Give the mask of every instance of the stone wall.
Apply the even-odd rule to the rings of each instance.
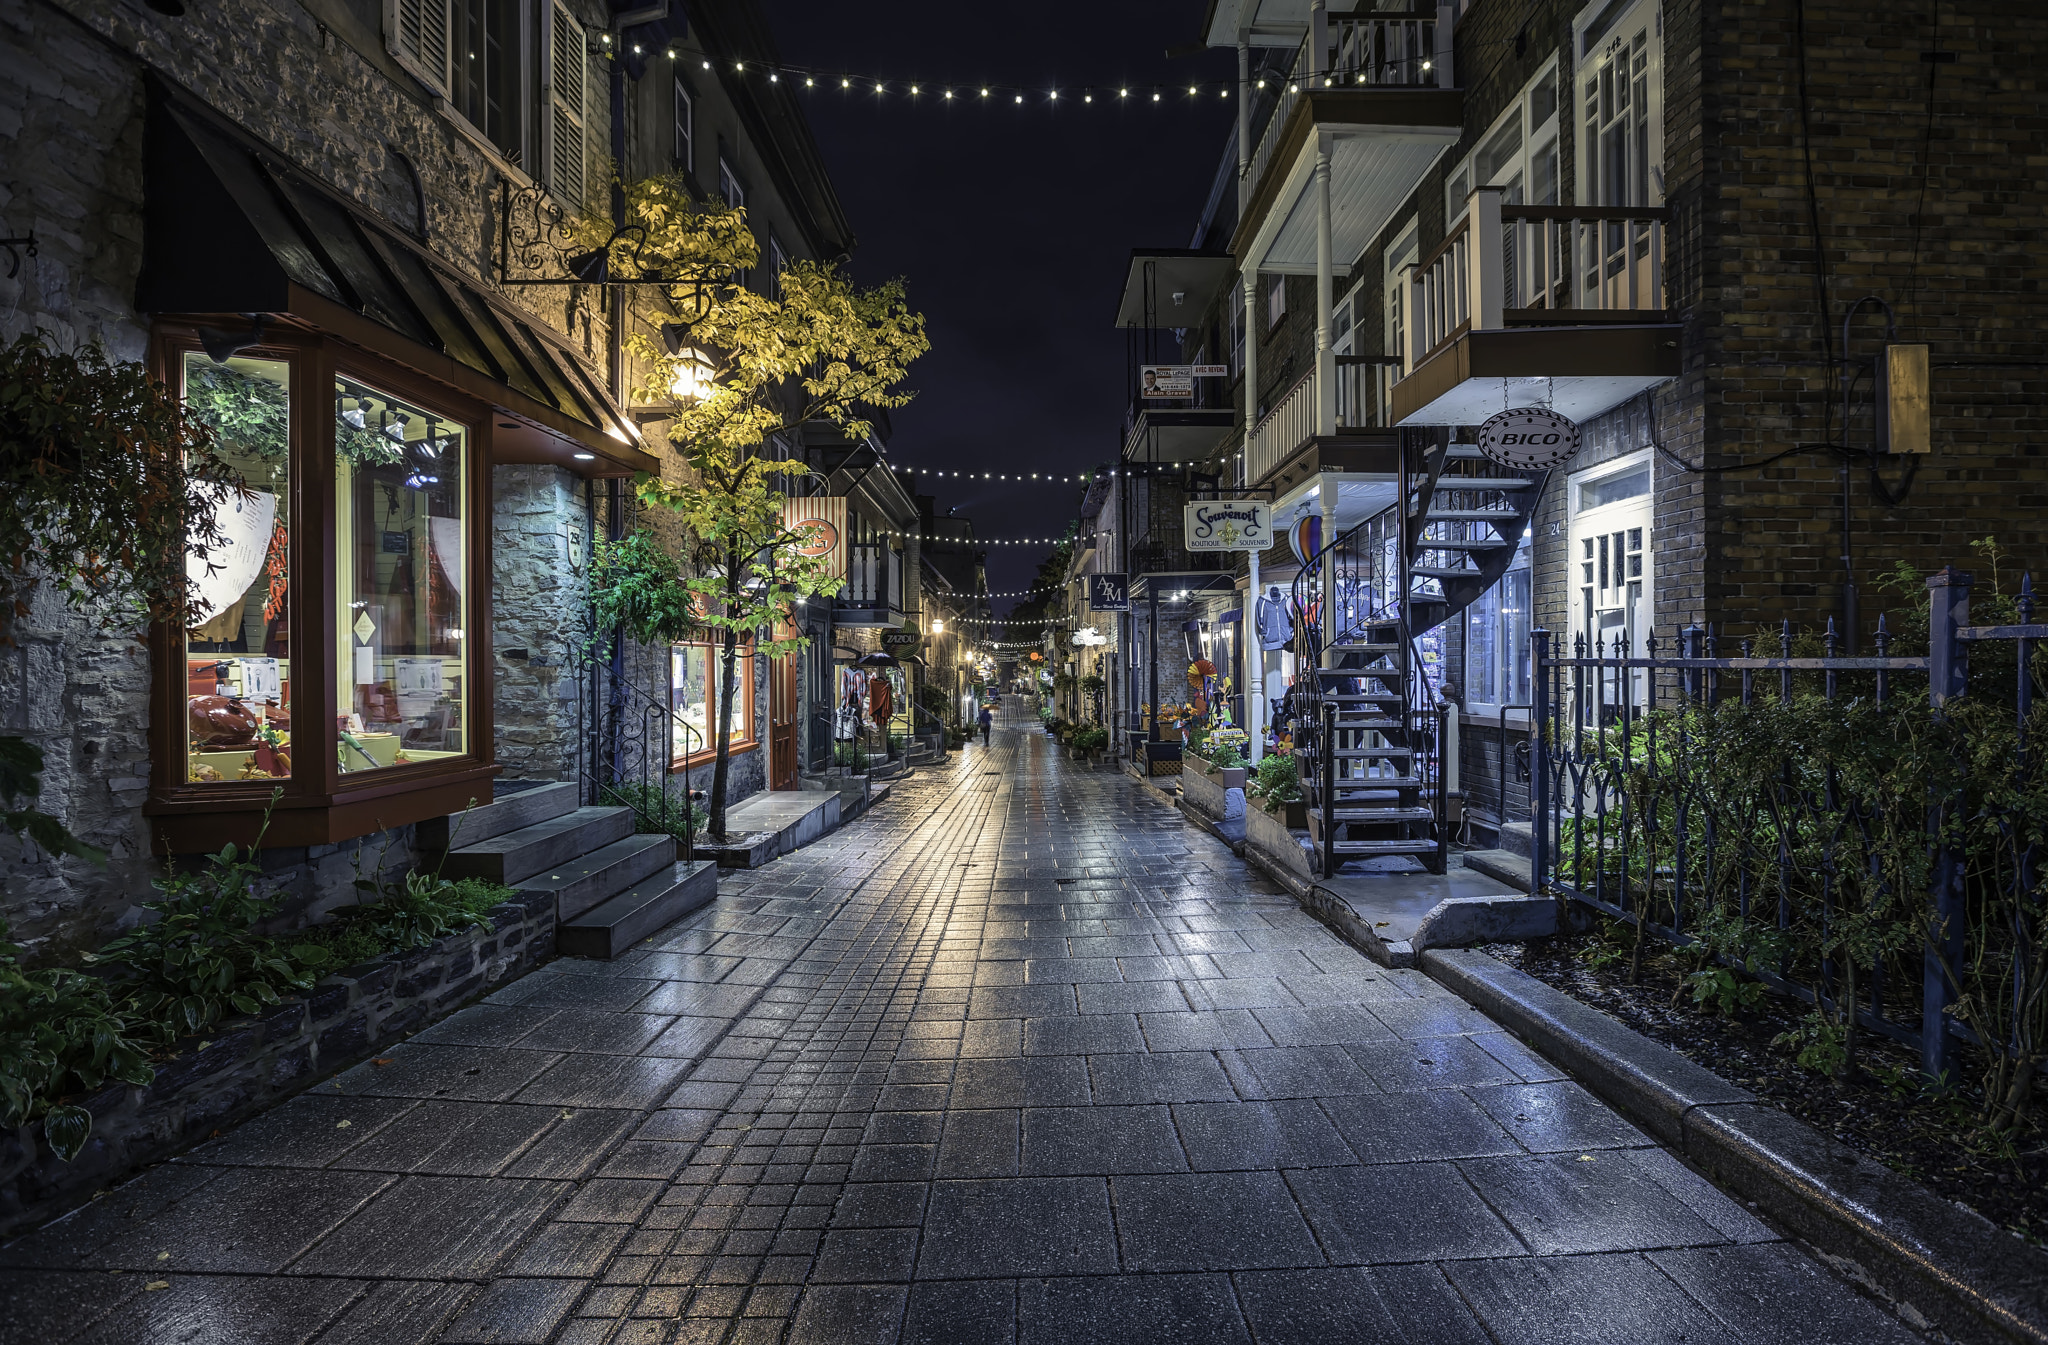
[[[493,473],[493,631],[496,756],[507,779],[568,780],[577,776],[578,680],[574,655],[583,635],[587,589],[589,514],[585,483],[561,468],[534,466],[498,466]]]
[[[430,246],[456,267],[487,281],[495,236],[492,203],[505,169],[383,51],[381,6],[372,0],[311,0],[281,7],[258,0],[216,0],[172,19],[125,0],[0,0],[0,221],[8,235],[35,233],[38,253],[0,285],[0,340],[40,328],[64,345],[99,340],[118,358],[142,358],[148,319],[131,308],[142,245],[142,71],[148,66],[189,88],[301,166],[409,232],[423,223]],[[148,662],[139,631],[102,632],[87,616],[40,597],[0,644],[0,732],[25,734],[46,752],[41,806],[112,856],[106,869],[46,857],[0,840],[0,912],[33,960],[95,945],[136,917],[154,867],[149,826],[140,811],[148,791]],[[514,623],[497,647],[523,647],[549,661],[499,659],[500,749],[510,773],[560,778],[574,702],[564,701],[546,634],[552,605],[579,610],[544,566],[565,548],[556,525],[580,515],[580,494],[562,473],[507,467],[499,478],[500,619]],[[347,895],[360,849],[394,869],[412,862],[409,831],[403,831],[336,846],[267,852],[264,864],[286,897],[288,918],[316,912]],[[602,318],[572,291],[536,314],[600,356],[605,340]],[[426,219],[420,220],[411,176],[393,153],[398,145],[419,169]],[[592,144],[604,144],[606,103],[591,99]]]
[[[302,997],[291,998],[261,1017],[223,1021],[207,1039],[189,1038],[177,1044],[149,1087],[114,1085],[86,1102],[94,1127],[84,1149],[68,1164],[48,1151],[39,1123],[0,1135],[0,1239],[33,1226],[83,1202],[99,1190],[355,1063],[375,1050],[419,1030],[494,987],[523,975],[554,955],[554,899],[551,893],[523,894],[490,912],[488,926],[451,933],[423,950],[387,956],[327,978]]]

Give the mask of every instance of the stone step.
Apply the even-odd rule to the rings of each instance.
[[[556,898],[557,923],[566,922],[676,861],[678,848],[673,837],[665,834],[636,834],[532,874],[518,885],[525,891],[551,891]]]
[[[675,862],[644,881],[616,895],[557,928],[557,948],[563,955],[610,960],[655,932],[714,900],[717,894],[717,866],[706,860]]]
[[[1530,891],[1532,865],[1529,858],[1503,849],[1465,851],[1460,857],[1465,867],[1493,878],[1525,893]]]
[[[500,781],[495,787],[496,801],[455,814],[423,820],[416,827],[416,845],[423,851],[439,852],[449,849],[451,838],[457,847],[467,847],[569,813],[578,806],[578,786],[573,782],[541,782],[525,788],[512,788],[530,782]]]
[[[459,845],[448,853],[443,872],[452,877],[477,877],[515,886],[529,877],[634,834],[633,810],[623,807],[580,807],[571,812],[499,835],[475,845]]]

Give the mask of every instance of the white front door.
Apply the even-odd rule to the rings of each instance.
[[[1652,465],[1647,453],[1574,474],[1570,480],[1573,649],[1559,652],[1578,653],[1576,642],[1583,641],[1584,656],[1644,657],[1653,612]],[[1619,677],[1611,674],[1604,678],[1600,697],[1607,706],[1617,705],[1624,690]],[[1647,688],[1642,669],[1628,676],[1628,700],[1640,709]]]

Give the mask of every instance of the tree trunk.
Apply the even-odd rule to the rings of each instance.
[[[731,718],[735,689],[735,670],[738,641],[738,631],[728,628],[723,631],[720,652],[722,673],[715,733],[715,762],[713,782],[709,803],[709,826],[712,834],[721,844],[727,839],[726,822],[726,799],[729,769],[729,749]],[[729,549],[727,560],[728,611],[736,611],[741,594],[736,591],[737,559]]]

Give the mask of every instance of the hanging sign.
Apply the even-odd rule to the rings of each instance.
[[[845,580],[848,571],[846,539],[846,501],[844,497],[821,496],[785,498],[781,507],[781,526],[798,536],[791,544],[793,549],[805,556],[827,558],[827,574],[834,579]]]
[[[1478,429],[1477,446],[1486,458],[1498,464],[1520,470],[1547,470],[1561,465],[1578,451],[1582,437],[1580,427],[1566,416],[1545,408],[1530,407],[1507,410],[1492,417]]]
[[[897,648],[919,645],[922,638],[920,632],[914,629],[886,629],[882,632],[881,641],[885,648]]]
[[[1130,605],[1127,576],[1120,573],[1099,573],[1087,575],[1089,611],[1098,612],[1130,612]]]
[[[1160,365],[1148,364],[1141,366],[1141,399],[1152,400],[1188,399],[1194,396],[1193,380],[1199,378],[1224,378],[1230,376],[1226,365]]]
[[[1203,501],[1186,505],[1184,511],[1184,548],[1189,551],[1265,550],[1272,542],[1272,506],[1267,501]]]

